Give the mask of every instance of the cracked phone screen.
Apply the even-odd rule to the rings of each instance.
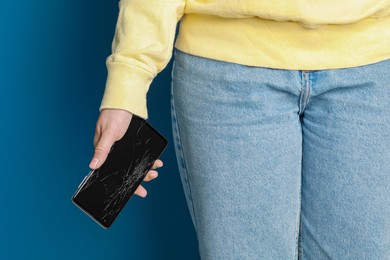
[[[100,168],[91,171],[82,182],[72,198],[73,202],[86,213],[105,228],[110,227],[127,202],[133,194],[155,162],[159,157],[167,145],[167,140],[160,134],[145,120],[133,114],[131,122],[124,136],[113,144],[106,160]]]

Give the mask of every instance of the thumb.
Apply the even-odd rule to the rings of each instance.
[[[109,131],[105,131],[100,135],[100,139],[97,142],[94,153],[93,158],[88,166],[92,169],[96,169],[100,167],[104,162],[106,159],[108,154],[111,149],[113,144],[114,144],[115,140],[114,136],[111,134],[109,134]]]

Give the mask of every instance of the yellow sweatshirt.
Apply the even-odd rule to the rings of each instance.
[[[314,70],[353,67],[377,62],[390,58],[390,0],[223,0],[120,0],[118,17],[112,45],[112,53],[105,59],[108,73],[104,93],[99,110],[106,108],[117,108],[126,110],[145,119],[148,119],[147,100],[147,93],[154,77],[167,66],[172,56],[173,46],[182,51],[200,56],[247,65],[284,69],[305,70]],[[179,31],[175,42],[176,27],[179,21]]]

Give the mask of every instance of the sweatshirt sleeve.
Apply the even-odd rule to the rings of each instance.
[[[172,56],[173,46],[177,23],[183,15],[185,6],[185,0],[119,0],[119,11],[113,40],[111,54],[106,58],[107,76],[105,88],[99,111],[105,108],[117,108],[126,110],[145,119],[148,119],[147,100],[147,93],[152,82],[159,72],[163,70],[169,62]]]

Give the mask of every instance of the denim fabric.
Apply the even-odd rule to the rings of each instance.
[[[186,200],[197,236],[199,253],[202,259],[315,259],[390,259],[390,60],[359,67],[316,71],[282,70],[242,65],[188,54],[175,48],[171,90],[171,114],[175,151]]]

